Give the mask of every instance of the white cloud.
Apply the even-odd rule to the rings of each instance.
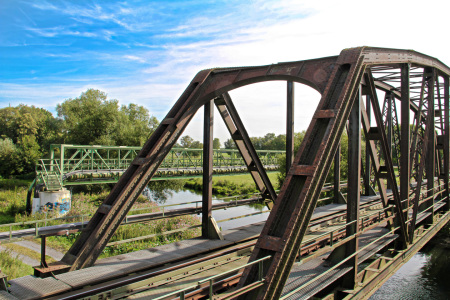
[[[133,55],[124,55],[123,58],[127,60],[141,62],[141,63],[145,63],[147,61],[144,58]]]
[[[8,92],[10,99],[31,99],[36,91],[51,100],[52,105],[70,97],[76,97],[88,87],[94,87],[106,91],[110,97],[119,99],[123,105],[132,102],[143,105],[160,119],[165,115],[197,72],[206,68],[270,64],[285,61],[303,60],[339,54],[343,48],[367,45],[382,47],[413,49],[438,58],[445,63],[450,63],[450,56],[441,29],[448,26],[446,22],[449,3],[431,0],[425,5],[415,5],[409,1],[391,1],[363,2],[354,0],[340,1],[300,1],[296,0],[278,1],[267,1],[259,0],[241,10],[221,16],[210,16],[206,14],[162,32],[157,38],[171,38],[168,43],[155,45],[144,40],[134,43],[140,47],[151,48],[146,52],[141,49],[118,54],[102,55],[104,60],[114,61],[118,59],[151,64],[136,71],[132,77],[126,77],[97,80],[94,86],[88,86],[83,80],[78,86],[74,83],[65,86],[51,85],[41,88],[30,85],[17,86]],[[234,90],[231,94],[250,134],[260,136],[268,132],[279,134],[285,132],[285,83],[267,83]],[[151,22],[150,17],[140,25],[123,16],[133,16],[136,12],[122,6],[115,14],[100,6],[84,7],[67,4],[63,12],[89,23],[96,18],[112,21],[129,30],[144,30]],[[305,130],[318,101],[317,93],[308,88],[302,89],[296,85],[296,131]],[[202,118],[200,113],[189,127],[186,133],[201,141],[202,134]],[[42,35],[56,36],[56,27],[36,32]],[[227,134],[223,127],[215,130],[223,142]],[[40,9],[61,9],[45,2],[40,4]],[[193,42],[189,39],[179,39],[187,37],[204,37]],[[106,39],[111,39],[113,32],[105,33]],[[2,94],[9,87],[1,86]]]

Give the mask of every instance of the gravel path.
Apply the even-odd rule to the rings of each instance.
[[[22,241],[15,242],[15,244],[22,246],[35,251],[39,253],[41,252],[41,248],[40,244],[35,243],[31,241],[24,240]],[[64,255],[64,254],[54,249],[47,246],[46,249],[46,255],[51,257],[56,260],[61,260]]]
[[[27,256],[23,255],[11,250],[4,247],[0,246],[0,251],[9,251],[12,257],[16,257],[22,261],[24,263],[31,266],[35,266],[40,265],[40,261],[34,259]]]
[[[16,257],[16,256],[23,262],[28,265],[32,266],[36,266],[40,265],[40,261],[22,254],[18,253],[7,248],[2,246],[0,246],[0,251],[8,251],[10,252],[12,257]],[[22,241],[15,242],[13,243],[26,248],[27,248],[36,252],[40,255],[41,249],[41,245],[34,242],[26,240],[22,240]],[[46,255],[51,257],[56,260],[61,260],[64,255],[64,254],[54,249],[47,246],[46,249]]]

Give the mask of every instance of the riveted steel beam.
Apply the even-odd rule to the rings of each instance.
[[[250,138],[234,105],[228,93],[219,98],[215,99],[215,103],[221,115],[230,134],[243,158],[246,165],[253,179],[263,198],[271,200],[273,202],[276,198],[276,193],[252,144]]]

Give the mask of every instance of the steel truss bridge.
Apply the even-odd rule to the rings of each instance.
[[[450,220],[449,183],[449,68],[437,59],[411,50],[358,47],[344,50],[337,56],[256,67],[222,68],[204,70],[198,73],[121,177],[109,195],[60,262],[39,269],[38,276],[54,275],[44,279],[30,276],[11,281],[10,295],[66,299],[114,297],[124,299],[298,299],[314,297],[328,299],[366,299]],[[204,117],[202,237],[104,260],[96,261],[112,235],[123,222],[137,197],[152,178],[197,111],[203,107]],[[271,209],[266,222],[220,232],[212,218],[213,130],[214,105],[225,123],[264,200]],[[273,80],[287,81],[287,146],[286,153],[288,173],[279,193],[275,192],[228,92],[242,86]],[[321,97],[298,153],[293,152],[293,82],[307,85],[320,93]],[[340,193],[340,139],[345,130],[348,136],[348,178],[345,198]],[[326,178],[333,162],[335,166],[335,202],[316,208]]]
[[[103,183],[116,183],[138,154],[142,147],[83,145],[75,145],[62,144],[50,146],[50,159],[39,159],[36,168],[36,184],[43,184],[47,190],[57,190],[64,186]],[[162,180],[195,177],[201,176],[203,168],[203,149],[172,148],[159,167],[152,180]],[[247,168],[237,149],[213,149],[213,171],[215,175],[246,172]],[[266,170],[271,171],[278,169],[278,157],[285,151],[267,150],[256,150]]]
[[[34,190],[35,199],[40,190],[57,191],[66,186],[97,184],[116,183],[140,151],[142,147],[116,146],[84,145],[54,144],[50,146],[50,159],[40,159],[36,165],[36,177],[30,186],[27,198],[27,210],[31,213],[31,198]],[[152,180],[183,179],[203,176],[203,149],[179,148],[172,148],[155,173]],[[247,168],[242,157],[237,149],[213,149],[213,175],[226,175],[247,172]],[[280,155],[284,154],[284,151],[270,150],[256,150],[266,171],[278,171],[278,160]]]

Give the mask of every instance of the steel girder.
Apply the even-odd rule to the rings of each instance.
[[[409,72],[403,71],[411,65],[415,67],[431,67],[448,79],[449,68],[435,59],[410,51],[394,50],[374,48],[357,48],[343,51],[338,59],[333,73],[330,78],[304,140],[298,152],[252,255],[251,261],[262,257],[271,256],[264,266],[265,284],[241,298],[275,299],[279,298],[296,257],[309,220],[318,198],[317,188],[321,187],[338,145],[336,137],[339,137],[348,118],[359,85],[363,84],[363,91],[368,95],[373,108],[377,126],[371,127],[366,113],[362,110],[364,132],[367,140],[372,141],[368,150],[374,166],[375,178],[379,184],[379,191],[382,195],[383,203],[387,205],[386,193],[382,179],[386,177],[392,188],[395,210],[395,224],[400,227],[400,233],[405,248],[408,242],[407,221],[405,211],[409,208],[400,197],[395,172],[377,97],[375,79],[370,69],[377,68],[384,70],[395,68],[401,70],[398,82],[409,83]],[[240,282],[240,288],[255,281],[256,267],[247,267]],[[373,141],[379,139],[384,157],[384,166],[380,166]],[[407,100],[410,96],[400,94],[403,92],[409,93],[409,87],[404,86],[397,89],[397,94],[401,100]],[[379,86],[389,86],[389,91],[396,90],[381,78]],[[403,169],[409,169],[409,162],[402,159]],[[324,112],[332,110],[334,114]],[[445,182],[448,186],[448,177]]]
[[[418,85],[422,87],[424,69],[429,69],[442,78],[438,96],[442,119],[437,121],[441,124],[436,141],[428,144],[427,154],[442,148],[443,168],[444,172],[438,172],[445,184],[446,193],[448,197],[449,132],[448,127],[448,89],[450,69],[436,59],[413,51],[364,47],[343,50],[339,56],[256,67],[210,69],[199,72],[150,138],[93,217],[86,228],[63,258],[64,262],[72,265],[72,271],[92,265],[135,201],[199,108],[206,104],[210,105],[213,99],[235,141],[239,141],[241,153],[247,153],[248,167],[258,187],[275,203],[250,259],[255,260],[270,255],[264,266],[265,284],[247,294],[243,298],[275,299],[279,297],[298,253],[301,242],[338,146],[340,138],[355,101],[361,101],[361,122],[365,137],[368,142],[367,157],[371,160],[377,184],[385,207],[388,203],[384,179],[392,185],[395,222],[404,245],[408,244],[408,226],[411,222],[404,211],[410,210],[409,200],[403,201],[400,195],[409,195],[408,189],[411,183],[409,155],[402,155],[404,149],[414,145],[409,138],[409,126],[402,124],[400,143],[400,167],[402,171],[399,191],[384,123],[377,95],[377,90],[388,91],[403,104],[401,120],[411,111],[420,119],[436,122],[429,110],[425,113],[415,92]],[[321,93],[322,97],[301,145],[293,161],[279,195],[274,195],[263,169],[259,166],[244,126],[227,92],[240,86],[271,80],[281,80],[306,84]],[[248,266],[238,286],[243,287],[252,283],[258,273],[254,267]],[[366,97],[375,117],[375,126],[371,125],[370,118],[359,95]],[[374,140],[379,141],[383,155],[381,161],[375,146]],[[433,135],[434,128],[425,124],[428,134]],[[434,168],[427,165],[427,173],[435,175]],[[389,76],[384,75],[380,72],[389,72]],[[401,82],[399,87],[392,82]],[[432,92],[438,94],[434,88]]]
[[[85,229],[62,259],[63,262],[71,265],[71,271],[93,265],[95,261],[132,206],[134,202],[155,173],[167,154],[174,145],[199,108],[212,99],[220,97],[232,89],[254,83],[275,80],[287,80],[305,84],[322,93],[325,88],[329,74],[333,70],[336,57],[295,62],[281,63],[273,65],[254,67],[232,68],[204,70],[198,73],[146,143],[95,214]],[[265,177],[260,168],[256,169],[261,178]],[[249,167],[249,172],[255,172],[255,165]]]

